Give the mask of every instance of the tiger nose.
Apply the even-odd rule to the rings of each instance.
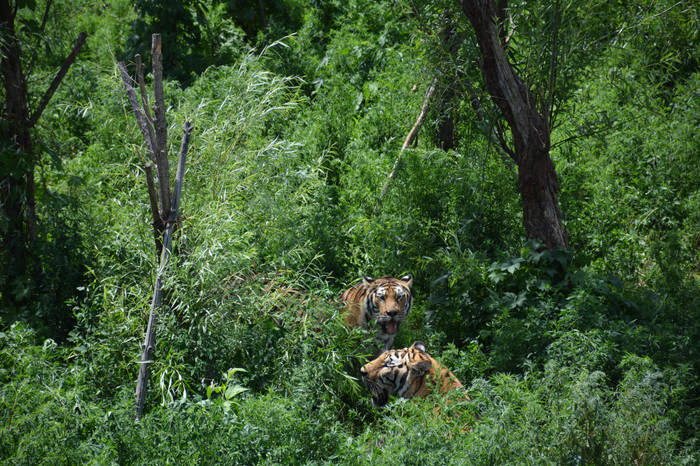
[[[398,310],[389,310],[391,311],[387,311],[387,315],[392,318],[396,317],[398,314]]]
[[[367,375],[367,369],[366,371],[365,367],[361,367],[360,370],[360,372],[362,375],[363,376]]]

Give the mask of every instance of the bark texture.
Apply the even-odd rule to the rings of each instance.
[[[7,277],[17,277],[25,273],[28,229],[23,220],[25,200],[30,199],[33,206],[33,193],[27,193],[29,181],[26,174],[33,169],[33,161],[29,158],[32,151],[32,143],[28,126],[29,116],[27,100],[27,85],[22,68],[20,46],[15,34],[14,18],[9,0],[0,0],[0,34],[6,38],[2,48],[0,65],[5,98],[0,136],[5,154],[0,162],[1,179],[0,184],[0,203],[3,219],[7,226],[2,238],[2,248],[7,260]],[[2,300],[9,300],[9,290],[2,290]]]

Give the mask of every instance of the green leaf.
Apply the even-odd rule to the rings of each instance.
[[[225,393],[225,397],[228,401],[229,400],[243,392],[248,391],[248,389],[240,385],[236,385],[228,387]]]
[[[508,266],[506,270],[510,273],[512,274],[517,270],[520,268],[520,262],[516,262],[509,266]]]

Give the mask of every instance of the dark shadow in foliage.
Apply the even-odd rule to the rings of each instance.
[[[10,306],[0,309],[0,317],[6,323],[22,321],[32,324],[41,336],[63,341],[74,327],[73,303],[80,300],[87,282],[86,273],[93,265],[93,258],[85,243],[85,226],[91,224],[87,214],[82,208],[79,200],[68,195],[43,190],[37,193],[40,204],[42,221],[39,225],[39,236],[34,246],[36,255],[39,259],[40,269],[35,280],[30,281],[19,277],[0,277],[4,280],[15,280],[18,306]],[[71,183],[80,183],[79,178],[73,177]]]
[[[250,47],[258,45],[259,34],[273,26],[278,38],[296,31],[296,20],[292,17],[290,8],[285,1],[231,0],[206,2],[195,0],[137,0],[133,6],[139,17],[133,24],[126,51],[120,56],[127,59],[141,53],[145,63],[150,61],[144,58],[150,56],[150,36],[154,33],[161,33],[164,50],[163,66],[166,78],[176,79],[185,86],[190,85],[207,67],[233,63],[238,56],[247,52]]]
[[[484,346],[484,352],[489,355],[489,362],[495,371],[521,372],[526,361],[543,361],[550,344],[562,333],[575,329],[583,331],[599,329],[623,341],[626,329],[644,314],[639,303],[626,297],[620,281],[614,277],[606,278],[570,267],[572,253],[562,250],[540,251],[540,243],[529,241],[522,249],[520,255],[488,265],[475,255],[449,258],[450,270],[432,283],[430,301],[433,307],[440,307],[426,315],[429,325],[446,333],[447,340],[456,343],[477,341]],[[627,348],[632,351],[643,341],[627,341]]]

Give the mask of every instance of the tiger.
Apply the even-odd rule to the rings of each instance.
[[[438,392],[442,394],[454,389],[464,390],[463,386],[453,373],[439,363],[427,353],[425,344],[418,340],[411,347],[395,350],[386,351],[360,369],[362,380],[372,394],[372,404],[376,407],[381,408],[387,404],[391,396],[409,399],[416,397],[425,398],[437,388]],[[464,401],[471,401],[468,395],[464,392]]]
[[[384,276],[380,278],[363,277],[362,282],[343,292],[340,299],[345,305],[344,321],[347,326],[353,328],[360,327],[365,328],[373,321],[377,323],[376,339],[380,345],[379,351],[386,351],[393,348],[393,344],[401,322],[407,317],[412,307],[413,299],[411,292],[413,281],[413,276],[409,274],[399,278]]]

